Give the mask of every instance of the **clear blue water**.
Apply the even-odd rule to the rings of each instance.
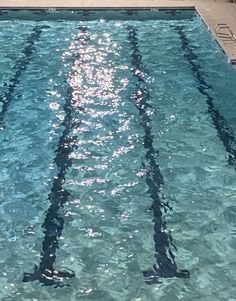
[[[87,16],[80,12],[57,14],[15,12],[1,13],[0,18],[1,69],[0,74],[1,125],[0,140],[1,149],[0,198],[0,281],[1,301],[35,300],[140,301],[209,300],[235,301],[236,229],[236,180],[234,156],[236,148],[235,71],[230,65],[198,16],[188,11],[180,13],[152,12],[130,14],[95,12]]]

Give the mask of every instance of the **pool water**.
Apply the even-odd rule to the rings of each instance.
[[[75,12],[65,11],[60,13],[39,11],[28,12],[20,11],[1,11],[0,20],[1,69],[0,74],[0,142],[1,148],[0,201],[0,288],[2,301],[36,300],[136,301],[209,300],[235,301],[236,233],[236,111],[235,72],[197,14],[193,11]]]

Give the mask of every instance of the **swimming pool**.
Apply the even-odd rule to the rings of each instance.
[[[0,97],[1,101],[1,176],[0,233],[1,300],[143,300],[235,300],[236,227],[235,126],[235,73],[200,19],[194,11],[78,11],[48,12],[38,10],[31,13],[22,11],[0,11],[1,71]]]

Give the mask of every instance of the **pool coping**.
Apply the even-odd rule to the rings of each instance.
[[[199,15],[225,54],[229,63],[236,65],[236,40],[230,42],[223,39],[216,34],[215,30],[216,24],[223,23],[229,25],[236,37],[236,4],[223,0],[218,2],[210,0],[145,0],[117,0],[116,4],[112,4],[107,0],[102,0],[98,6],[95,0],[80,1],[72,0],[68,0],[68,5],[65,5],[64,1],[58,0],[54,0],[52,5],[49,0],[0,0],[0,10],[48,10],[52,11],[57,10],[109,10],[163,10],[180,9],[185,10],[194,9]]]

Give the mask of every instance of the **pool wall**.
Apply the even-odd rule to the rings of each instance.
[[[196,9],[196,10],[206,24],[208,28],[225,53],[230,63],[236,64],[236,40],[226,41],[216,35],[215,28],[217,24],[226,24],[231,28],[234,35],[236,35],[236,22],[235,18],[236,8],[236,4],[226,0],[217,1],[203,0],[205,1],[197,0],[192,1],[188,0],[173,1],[169,0],[150,0],[146,1],[142,0],[127,0],[129,1],[120,0],[113,3],[109,1],[105,0],[97,2],[93,0],[87,1],[80,1],[70,0],[65,3],[64,1],[58,0],[52,2],[47,0],[40,1],[36,0],[24,1],[26,0],[9,0],[11,1],[1,0],[0,3],[0,9],[9,9],[13,10],[24,9],[40,9],[42,14],[46,10],[50,12],[55,12],[62,9],[66,9],[70,10],[77,9],[83,10],[85,14],[90,10],[113,9],[111,10],[120,9],[130,10],[133,11],[139,9],[145,9],[154,11],[166,9]]]

